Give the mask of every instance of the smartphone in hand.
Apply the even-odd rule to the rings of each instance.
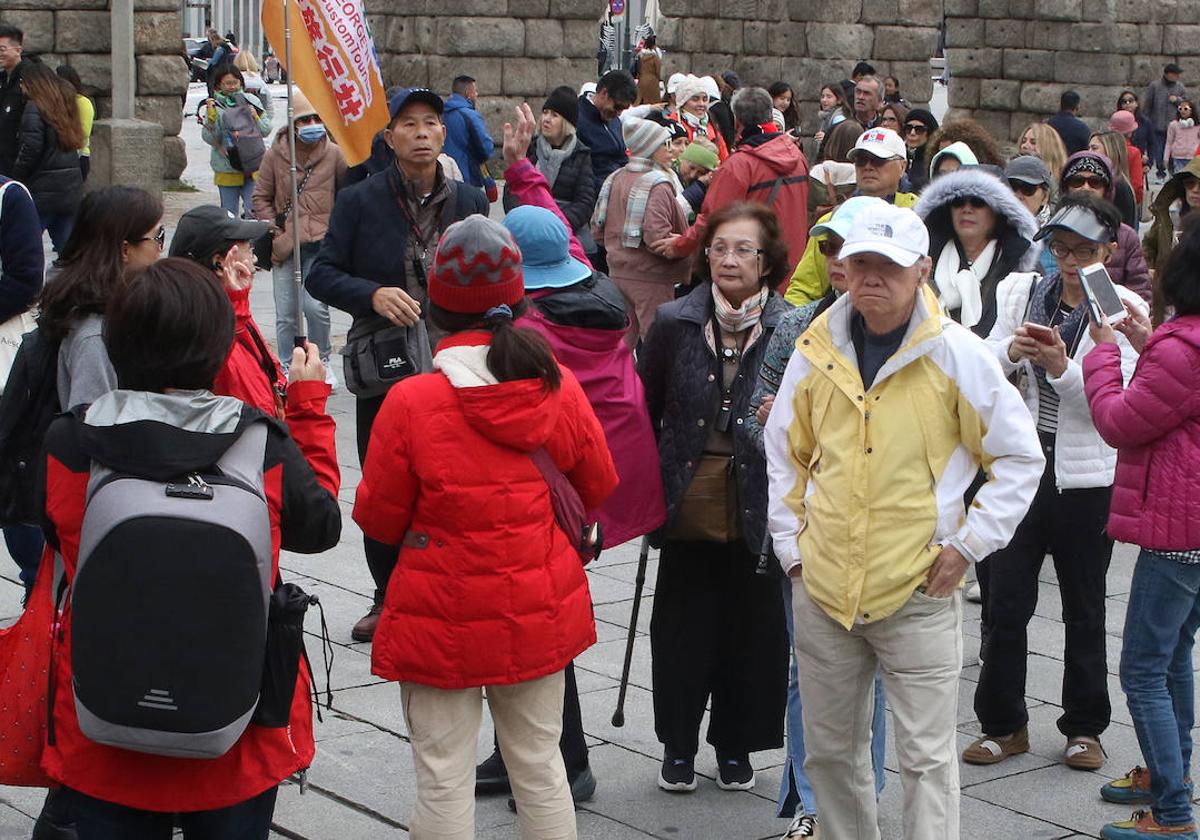
[[[1106,317],[1109,325],[1115,325],[1129,316],[1114,284],[1104,265],[1099,263],[1080,268],[1079,275],[1092,318],[1099,325]]]
[[[1044,325],[1038,324],[1031,322],[1026,322],[1023,325],[1028,335],[1040,343],[1046,345],[1053,345],[1055,342],[1055,335],[1053,329]]]

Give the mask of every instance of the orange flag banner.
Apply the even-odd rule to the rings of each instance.
[[[369,158],[372,139],[376,133],[387,125],[388,111],[378,58],[364,12],[362,0],[288,0],[291,34],[292,67],[287,67],[289,81],[299,87],[315,108],[351,166]],[[286,61],[283,0],[263,0],[262,19],[268,41],[282,64]]]

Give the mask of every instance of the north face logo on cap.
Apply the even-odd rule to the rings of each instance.
[[[894,238],[894,233],[891,225],[880,223],[875,223],[867,225],[867,229],[870,233],[887,238]]]

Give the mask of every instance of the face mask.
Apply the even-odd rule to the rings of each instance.
[[[326,127],[322,124],[312,124],[299,127],[297,132],[298,138],[303,142],[309,144],[313,144],[318,142],[326,136]]]

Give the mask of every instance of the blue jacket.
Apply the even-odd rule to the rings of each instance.
[[[445,152],[455,160],[470,185],[478,187],[484,185],[479,165],[486,163],[494,154],[494,143],[488,132],[482,116],[476,111],[470,101],[459,94],[452,94],[446,101],[443,119],[446,129]]]
[[[380,286],[398,286],[420,300],[424,293],[417,287],[424,284],[424,278],[413,277],[413,267],[406,256],[410,227],[399,207],[398,200],[402,186],[396,166],[338,192],[325,237],[305,281],[305,288],[314,298],[349,313],[356,320],[373,315],[371,297]],[[479,190],[457,182],[447,181],[452,194],[447,198],[439,223],[442,232],[450,224],[474,213],[487,214],[489,205],[485,196]]]
[[[577,135],[591,151],[591,160],[596,191],[598,195],[606,177],[627,163],[628,155],[623,137],[620,117],[604,123],[598,110],[588,98],[580,96],[579,101]]]
[[[1070,112],[1060,111],[1046,120],[1049,125],[1056,130],[1062,139],[1068,155],[1087,150],[1091,132],[1087,124]]]
[[[13,181],[13,186],[4,189],[0,213],[0,323],[30,309],[42,286],[44,269],[41,224],[31,196],[22,184]],[[0,176],[0,188],[11,180]]]

